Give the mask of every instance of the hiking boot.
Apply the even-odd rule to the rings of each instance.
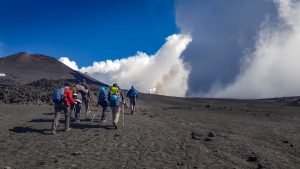
[[[58,133],[54,130],[52,130],[52,134],[54,135]]]
[[[106,120],[101,120],[100,123],[106,123]]]
[[[69,128],[64,131],[68,132],[71,131],[72,128]]]
[[[118,126],[117,123],[113,123],[113,124],[116,130],[117,128],[118,130]]]

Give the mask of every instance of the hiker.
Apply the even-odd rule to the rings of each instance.
[[[77,90],[77,86],[73,86],[72,90],[73,94],[73,99],[75,100],[76,104],[74,108],[75,112],[75,117],[74,121],[76,122],[80,122],[80,116],[82,101],[82,96],[78,89]]]
[[[108,97],[109,99],[109,104],[112,112],[113,124],[116,130],[118,128],[118,124],[121,108],[122,104],[125,104],[125,101],[122,93],[117,83],[114,83],[110,90]]]
[[[63,111],[65,115],[65,131],[67,131],[67,132],[71,130],[70,125],[70,120],[71,106],[76,105],[76,103],[73,98],[72,95],[72,93],[69,87],[70,86],[69,83],[65,83],[63,88],[57,89],[52,96],[52,101],[53,99],[54,105],[55,115],[52,127],[52,133],[55,134],[56,134],[56,129],[59,122],[61,111]]]
[[[131,88],[127,93],[126,97],[129,97],[130,101],[131,114],[135,114],[136,104],[136,103],[138,96],[138,91],[133,87],[135,86],[131,86]]]
[[[86,82],[84,78],[81,84],[80,81],[77,81],[77,88],[80,93],[81,93],[82,99],[83,102],[85,106],[85,110],[88,115],[89,111],[89,105],[90,95],[88,85],[87,86]]]
[[[108,88],[106,87],[100,87],[100,91],[98,101],[98,106],[101,106],[102,108],[101,123],[102,123],[106,122],[107,114],[107,109],[109,104],[108,97]]]

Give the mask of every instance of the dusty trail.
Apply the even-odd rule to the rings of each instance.
[[[49,135],[53,117],[53,107],[48,105],[16,105],[0,104],[0,167],[27,168],[148,168],[257,168],[259,163],[266,168],[300,168],[300,117],[299,108],[276,100],[255,100],[251,101],[202,99],[187,99],[157,96],[142,95],[139,105],[138,113],[130,116],[128,108],[125,112],[125,128],[122,127],[122,116],[120,119],[119,130],[109,129],[110,123],[109,119],[106,125],[102,126],[95,122],[83,121],[79,123],[73,123],[71,132],[59,132],[55,135]],[[258,159],[255,163],[247,161],[248,156],[251,152],[256,152]],[[191,132],[201,133],[200,140],[192,139]],[[215,137],[208,137],[208,132],[212,132]],[[93,106],[91,110],[97,110]],[[60,129],[64,127],[62,122]],[[204,141],[208,138],[212,141]]]

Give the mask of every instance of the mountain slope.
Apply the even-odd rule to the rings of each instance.
[[[72,80],[77,79],[79,80],[86,79],[87,83],[101,85],[106,85],[92,78],[87,75],[74,70],[65,65],[54,58],[47,56],[39,54],[30,54],[22,52],[2,58],[0,58],[0,73],[7,75],[0,78],[0,84],[8,84],[8,78],[9,80],[9,84],[20,83],[22,84],[27,83],[41,79],[50,79],[54,80],[63,79],[68,79]]]

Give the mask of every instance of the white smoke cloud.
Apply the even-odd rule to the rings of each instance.
[[[212,95],[215,97],[249,98],[261,98],[270,97],[289,96],[300,95],[300,80],[299,76],[300,70],[300,1],[290,0],[275,0],[276,5],[277,3],[280,23],[275,27],[267,22],[262,25],[262,29],[259,33],[255,51],[249,55],[245,61],[245,65],[241,70],[241,72],[236,79],[235,82],[224,89],[216,92],[212,91]]]
[[[69,58],[65,57],[61,57],[60,59],[59,57],[59,61],[63,63],[74,70],[78,70],[78,67],[75,61],[70,61]]]
[[[110,60],[95,62],[90,66],[80,68],[79,71],[86,73],[102,82],[110,84],[116,82],[123,88],[129,88],[133,85],[142,92],[148,92],[165,95],[178,96],[185,96],[188,86],[187,82],[190,71],[187,65],[184,64],[180,56],[192,39],[189,35],[175,34],[166,38],[166,42],[153,56],[139,51],[135,56],[131,56],[127,58],[115,60],[114,61]],[[59,60],[77,71],[78,67],[76,63],[64,57],[59,59]]]

